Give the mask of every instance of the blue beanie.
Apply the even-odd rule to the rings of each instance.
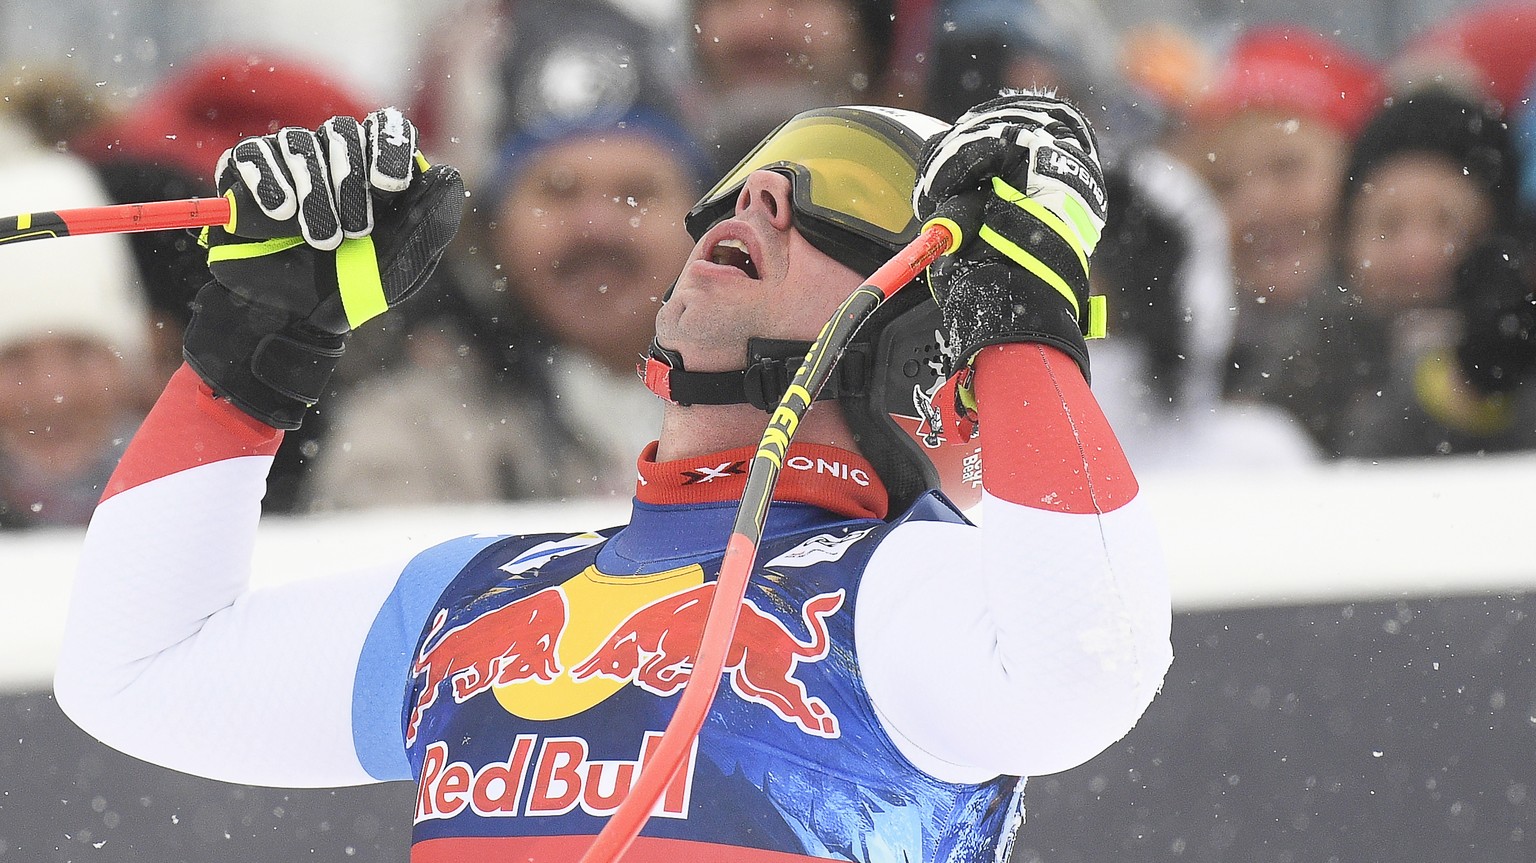
[[[575,118],[550,119],[537,125],[514,132],[500,150],[488,190],[492,200],[498,200],[535,156],[555,145],[578,138],[599,136],[605,133],[642,135],[658,143],[677,160],[696,191],[701,191],[708,177],[709,165],[697,143],[678,122],[659,111],[645,107],[633,107],[620,117],[600,111]]]

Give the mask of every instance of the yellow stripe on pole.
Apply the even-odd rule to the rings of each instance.
[[[336,253],[336,267],[339,292],[350,326],[354,328],[389,309],[383,290],[372,237],[344,239]]]
[[[32,213],[22,213],[17,216],[17,231],[25,231],[31,227],[32,217]]]

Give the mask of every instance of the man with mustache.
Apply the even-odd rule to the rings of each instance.
[[[676,122],[651,107],[635,107],[619,118],[602,112],[571,119],[550,119],[513,135],[503,147],[488,188],[472,190],[470,220],[479,242],[460,244],[450,256],[447,294],[435,303],[413,304],[402,309],[412,320],[407,350],[410,361],[342,395],[310,483],[310,505],[319,509],[629,493],[634,454],[648,442],[662,406],[636,379],[635,365],[647,349],[661,299],[692,244],[681,218],[700,190],[703,166],[694,143]]]

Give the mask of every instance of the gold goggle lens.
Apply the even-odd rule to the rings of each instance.
[[[896,234],[902,234],[914,219],[910,199],[917,172],[911,157],[885,136],[839,117],[813,117],[794,120],[762,144],[704,197],[710,201],[741,185],[753,171],[789,162],[808,171],[810,204],[822,210]]]

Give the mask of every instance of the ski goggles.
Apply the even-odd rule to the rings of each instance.
[[[948,128],[946,124],[925,115],[897,109],[860,107],[834,107],[803,112],[781,125],[720,180],[688,213],[684,224],[697,242],[712,226],[733,214],[740,191],[752,173],[763,169],[779,171],[792,180],[791,206],[796,227],[819,250],[868,276],[917,234],[920,226],[911,206],[912,191],[917,179],[917,161],[926,137]]]

